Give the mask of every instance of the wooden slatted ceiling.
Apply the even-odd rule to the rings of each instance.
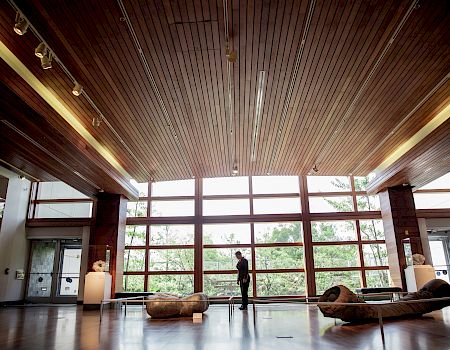
[[[422,2],[411,13],[383,58],[379,58],[408,12],[413,1],[248,1],[228,0],[230,36],[239,59],[233,65],[234,135],[230,135],[223,6],[223,0],[152,1],[122,0],[155,81],[162,103],[147,76],[117,1],[69,1],[62,6],[56,1],[22,1],[18,5],[89,94],[132,151],[128,152],[105,126],[89,130],[109,148],[138,181],[188,178],[192,174],[203,177],[230,176],[234,143],[240,174],[264,175],[269,171],[273,174],[305,174],[318,162],[319,174],[365,175],[379,164],[387,155],[418,130],[449,102],[450,85],[445,81],[382,146],[377,145],[448,73],[450,15],[445,0]],[[30,33],[18,38],[11,30],[14,13],[7,4],[1,4],[1,39],[46,85],[55,91],[88,127],[95,113],[84,99],[71,96],[71,83],[54,63],[52,71],[42,71],[32,53],[38,42]],[[257,77],[260,70],[267,71],[266,91],[257,149],[257,162],[251,162],[251,147],[257,89]],[[162,106],[167,109],[173,129],[168,125]],[[367,82],[367,78],[379,59],[379,64]],[[173,130],[179,138],[181,147],[175,142]],[[367,155],[376,148],[376,152],[367,160]]]
[[[46,116],[56,121],[58,120],[56,113],[24,82],[2,61],[0,61],[0,69],[6,84],[0,82],[0,136],[0,159],[42,180],[59,179],[71,185],[83,193],[92,197],[101,189],[108,192],[121,194],[131,199],[138,198],[138,191],[114,169],[109,168],[105,160],[78,137],[79,136],[66,122],[59,118],[59,123],[50,123],[34,110],[47,108],[48,112]],[[17,83],[18,91],[12,91],[5,85],[13,81]],[[30,106],[25,105],[20,97],[27,96]],[[41,176],[41,169],[48,173]],[[36,167],[29,165],[33,163]]]

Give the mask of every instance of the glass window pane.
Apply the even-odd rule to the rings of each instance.
[[[150,245],[194,245],[194,225],[179,225],[166,224],[162,225],[150,225]]]
[[[310,213],[336,212],[350,212],[354,211],[352,197],[350,196],[335,196],[323,197],[309,196]]]
[[[358,211],[380,211],[380,203],[378,195],[374,195],[376,196],[356,196]]]
[[[194,207],[194,200],[179,200],[175,201],[151,201],[151,217],[163,217],[184,216],[193,216],[195,208]]]
[[[250,229],[250,224],[244,224],[209,224],[203,225],[203,244],[251,244]]]
[[[257,296],[267,296],[290,295],[306,295],[306,291],[305,274],[303,273],[292,272],[290,273],[257,273],[256,280]]]
[[[346,192],[351,191],[350,178],[345,176],[307,176],[308,191],[309,193],[324,192]]]
[[[316,290],[317,294],[320,295],[324,293],[328,289],[334,286],[342,284],[350,289],[350,290],[355,291],[356,288],[360,288],[361,286],[360,271],[331,271],[327,272],[315,272]]]
[[[128,225],[126,226],[125,245],[128,246],[145,246],[146,244],[146,226]]]
[[[450,192],[448,193],[414,193],[414,200],[416,209],[441,209],[450,208]]]
[[[255,249],[256,261],[256,269],[259,270],[278,269],[301,268],[303,267],[303,246],[294,246],[292,247],[259,247]]]
[[[311,222],[312,232],[312,239],[314,242],[335,241],[348,241],[357,240],[357,236],[356,227],[355,221],[318,221],[316,222]]]
[[[383,223],[381,219],[373,219],[369,220],[360,220],[360,224],[361,238],[363,240],[384,240],[385,238],[384,232]]]
[[[144,290],[144,275],[124,275],[123,278],[123,290],[126,292],[143,292]]]
[[[366,277],[366,283],[367,287],[373,288],[382,287],[390,287],[390,275],[389,270],[368,270],[370,271],[365,271]]]
[[[128,202],[127,205],[127,217],[147,217],[147,206],[148,202],[146,201],[140,201],[136,202]]]
[[[138,183],[134,180],[130,180],[130,182],[139,192],[139,197],[147,197],[148,195],[148,183]]]
[[[156,182],[152,183],[152,196],[155,197],[178,196],[194,196],[195,192],[195,180],[182,180],[172,181]]]
[[[250,270],[252,267],[252,262],[250,248],[243,248],[232,247],[228,248],[203,248],[203,266],[205,271],[222,270],[236,270],[237,258],[236,260],[235,253],[237,251],[241,251],[243,256],[248,260],[249,268]]]
[[[143,249],[125,249],[124,252],[124,272],[136,272],[145,271],[145,250]]]
[[[38,199],[85,199],[90,197],[85,195],[68,185],[63,182],[40,182],[39,185],[38,195]]]
[[[167,275],[150,275],[148,278],[148,291],[152,292],[171,293],[182,295],[185,295],[194,293],[194,275],[189,274],[187,275],[177,275],[169,274]]]
[[[203,216],[222,215],[246,215],[250,214],[250,208],[249,199],[227,199],[223,200],[203,200]]]
[[[450,189],[450,172],[441,177],[425,185],[418,189]]]
[[[323,246],[313,246],[314,258],[314,264],[316,268],[341,267],[353,267],[360,266],[358,247],[357,245],[327,245]]]
[[[149,251],[149,271],[194,271],[194,249],[154,249]]]
[[[386,244],[363,244],[363,248],[364,262],[365,266],[388,266],[388,262]]]
[[[253,194],[271,194],[294,193],[299,193],[299,178],[296,176],[254,176],[252,178]]]
[[[74,202],[72,203],[42,203],[36,205],[35,218],[88,218],[92,217],[92,202]]]
[[[367,189],[368,184],[373,178],[373,176],[362,177],[356,176],[354,179],[355,191],[366,191]]]
[[[255,223],[254,227],[255,243],[290,243],[303,242],[302,222],[283,222],[281,223]]]
[[[300,198],[256,198],[253,200],[254,208],[254,214],[273,214],[296,213],[301,213],[300,204]]]
[[[203,279],[204,288],[204,292],[209,296],[240,296],[240,287],[236,284],[237,274],[204,274]],[[253,289],[252,285],[254,280],[251,277],[248,293],[249,297],[253,295]]]
[[[203,179],[203,195],[226,195],[245,194],[249,194],[249,184],[248,177],[223,177],[221,178],[207,178]]]

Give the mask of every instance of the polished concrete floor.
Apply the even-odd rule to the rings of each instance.
[[[300,349],[352,349],[383,349],[378,323],[363,325],[349,325],[324,318],[316,306],[278,304],[280,305],[258,305],[255,315],[250,307],[248,312],[237,311],[229,323],[227,305],[212,305],[204,316],[202,323],[193,323],[192,319],[152,320],[142,313],[142,308],[136,306],[128,308],[127,316],[116,310],[106,310],[100,324],[98,311],[83,311],[80,306],[46,306],[12,307],[0,309],[0,349],[154,349],[161,350],[170,349],[191,350],[254,349],[261,350],[266,349],[287,350]],[[386,321],[384,325],[386,349],[410,350],[415,349],[450,349],[450,306],[442,311],[437,311],[420,318],[390,321]]]

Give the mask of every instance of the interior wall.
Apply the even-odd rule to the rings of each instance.
[[[6,169],[0,167],[0,175],[9,178],[3,218],[0,230],[0,302],[17,301],[23,300],[26,279],[22,280],[16,278],[16,271],[26,271],[27,267],[29,247],[26,232],[25,226],[27,215],[29,195],[31,186],[31,182],[25,179],[20,179],[18,175]],[[6,274],[6,269],[9,269],[9,274]]]

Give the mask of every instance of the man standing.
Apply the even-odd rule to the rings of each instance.
[[[248,290],[250,282],[250,277],[248,269],[248,260],[243,257],[241,251],[236,251],[235,255],[238,260],[236,267],[238,270],[237,282],[240,286],[242,298],[242,304],[239,310],[247,310],[248,300]]]

